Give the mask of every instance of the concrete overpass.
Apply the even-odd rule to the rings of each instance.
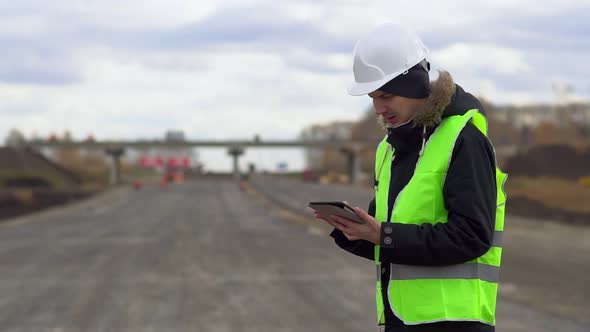
[[[238,165],[239,157],[244,154],[246,148],[262,147],[267,148],[325,148],[336,149],[343,153],[347,156],[348,170],[350,182],[354,183],[359,179],[360,171],[360,153],[365,149],[375,150],[377,143],[373,141],[313,140],[265,140],[255,139],[253,140],[181,140],[177,141],[167,140],[144,140],[124,141],[120,140],[104,141],[53,141],[35,140],[27,142],[26,146],[34,148],[41,148],[45,147],[62,148],[99,149],[105,151],[112,159],[111,183],[116,183],[120,182],[120,159],[126,149],[135,148],[139,149],[150,148],[162,149],[208,147],[226,148],[229,154],[233,159],[233,170],[235,178],[239,178],[239,170]]]

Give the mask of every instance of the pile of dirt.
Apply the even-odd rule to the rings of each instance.
[[[550,219],[576,224],[590,225],[590,214],[579,208],[584,196],[576,194],[582,189],[576,187],[579,179],[590,175],[590,148],[578,149],[568,145],[540,145],[531,148],[526,152],[515,155],[507,160],[505,168],[510,177],[516,180],[520,177],[538,179],[538,187],[527,185],[522,188],[510,187],[510,178],[509,179],[509,197],[507,211],[511,213],[531,218]],[[565,208],[569,204],[554,205],[571,196],[571,203],[578,204],[577,208]],[[556,181],[564,182],[571,181],[571,187],[560,186]],[[562,180],[550,181],[546,179],[564,179]]]
[[[570,146],[564,145],[548,145],[544,146],[535,146],[525,153],[515,155],[508,160],[505,167],[507,172],[512,176],[519,175],[534,177],[543,176],[555,177],[576,180],[584,176],[590,176],[590,147],[583,150],[577,150]]]
[[[39,211],[55,206],[70,203],[78,200],[83,199],[95,194],[95,191],[83,190],[65,190],[59,191],[47,189],[21,190],[0,190],[0,221],[17,216]]]
[[[590,213],[571,211],[547,206],[541,202],[532,200],[521,196],[517,196],[513,197],[509,197],[506,209],[508,213],[534,219],[547,220],[553,220],[565,223],[580,225],[590,226]]]
[[[45,209],[49,207],[64,204],[87,197],[94,192],[80,190],[81,180],[75,173],[48,159],[38,152],[28,149],[19,149],[4,147],[0,147],[0,220]]]
[[[78,188],[81,182],[80,178],[73,172],[48,159],[40,153],[29,149],[18,149],[6,147],[0,147],[0,173],[7,174],[15,174],[14,179],[10,180],[12,184],[11,187],[19,186],[20,187],[28,187],[27,183],[33,181],[41,181],[42,178],[49,179],[66,189],[71,189]],[[23,185],[19,185],[19,180],[17,175],[23,174]],[[31,176],[36,174],[37,178],[33,180]]]

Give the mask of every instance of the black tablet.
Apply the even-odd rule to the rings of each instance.
[[[309,202],[308,206],[316,211],[320,214],[327,217],[331,215],[337,215],[351,220],[360,224],[366,223],[355,213],[353,209],[344,202],[333,201],[331,202]]]

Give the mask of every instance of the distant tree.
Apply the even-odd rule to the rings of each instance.
[[[368,106],[364,113],[363,117],[353,126],[351,136],[352,140],[365,141],[371,142],[373,143],[372,147],[364,150],[361,154],[361,171],[367,174],[373,174],[374,170],[374,161],[377,144],[382,140],[386,132],[386,131],[382,126],[378,124],[378,119],[372,106]]]
[[[372,141],[376,144],[383,138],[386,131],[378,123],[374,108],[371,106],[366,109],[362,118],[353,126],[351,134],[351,138],[354,140],[367,141]]]
[[[480,102],[485,113],[489,116],[498,111],[495,105],[490,101],[484,97],[479,96],[478,99]]]
[[[333,172],[344,174],[347,172],[347,160],[345,155],[341,152],[337,150],[333,149],[325,148],[323,152],[321,159],[322,168],[328,171]]]
[[[11,129],[9,133],[5,139],[5,145],[9,147],[17,148],[25,146],[26,140],[22,132],[17,129]]]
[[[69,130],[65,130],[67,131],[64,131],[63,137],[63,141],[66,142],[72,142],[73,138],[72,140],[72,135],[70,131]]]
[[[58,162],[67,168],[75,170],[78,169],[78,165],[80,165],[82,157],[78,148],[70,147],[59,147],[56,151],[56,158]],[[72,142],[72,136],[70,131],[66,130],[64,132],[62,141],[67,143],[68,142]]]

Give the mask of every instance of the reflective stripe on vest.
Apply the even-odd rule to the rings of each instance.
[[[477,279],[497,283],[499,279],[499,266],[476,263],[467,263],[465,264],[461,264],[437,267],[421,266],[410,266],[406,265],[390,264],[390,280],[406,280],[429,279]]]
[[[507,176],[496,167],[497,203],[495,226],[491,248],[483,255],[469,262],[455,265],[438,267],[390,264],[390,279],[388,291],[389,303],[394,314],[408,325],[450,320],[480,321],[494,326],[499,270],[501,261],[505,204],[506,198],[503,188]],[[487,137],[487,123],[485,117],[476,110],[471,110],[464,115],[445,118],[430,137],[427,143],[423,154],[417,162],[415,171],[409,182],[401,191],[394,202],[388,202],[391,165],[396,153],[387,142],[385,137],[379,146],[376,155],[375,171],[377,183],[375,196],[377,220],[411,224],[447,222],[448,213],[444,205],[443,188],[455,143],[461,131],[469,121],[473,124]],[[377,265],[377,307],[379,323],[384,324],[384,307],[381,290],[380,247],[375,245],[375,261]],[[388,206],[393,203],[392,216],[388,215]]]

